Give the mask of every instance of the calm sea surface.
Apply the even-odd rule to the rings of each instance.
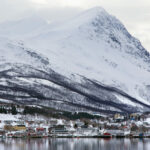
[[[3,139],[5,140],[0,139],[0,150],[150,150],[150,139],[80,139],[82,138],[78,139],[74,138],[75,139],[55,139],[47,138],[45,139]]]

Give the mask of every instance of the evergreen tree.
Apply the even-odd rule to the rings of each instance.
[[[3,113],[2,108],[1,106],[0,109],[0,113]]]
[[[74,128],[78,128],[78,125],[76,124],[75,123]]]
[[[14,116],[15,115],[17,114],[17,110],[15,106],[13,104],[11,107],[11,112]]]
[[[3,113],[6,114],[7,114],[7,111],[4,107],[3,109]]]
[[[7,114],[7,110],[3,107],[0,107],[0,113],[5,114]]]

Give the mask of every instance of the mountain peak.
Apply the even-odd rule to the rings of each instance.
[[[89,13],[98,14],[103,13],[107,13],[105,9],[102,7],[96,7],[89,9],[84,12],[85,13]]]
[[[85,21],[86,18],[87,20],[87,21],[95,19],[97,16],[109,16],[109,15],[105,10],[104,8],[100,7],[95,7],[90,9],[89,9],[83,12],[77,16],[77,18],[81,18]]]
[[[71,22],[71,28],[73,24],[73,26],[81,26],[87,24],[93,24],[100,28],[105,27],[103,28],[108,29],[123,30],[121,31],[126,30],[123,24],[115,17],[109,14],[104,8],[100,7],[96,7],[89,9],[81,13],[76,17],[70,20],[69,23]]]

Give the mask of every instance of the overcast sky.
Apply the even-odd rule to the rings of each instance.
[[[71,17],[84,10],[90,8],[97,6],[100,6],[104,8],[110,13],[114,15],[119,19],[122,21],[129,31],[130,32],[141,41],[145,48],[150,51],[150,0],[0,0],[0,22],[17,19],[27,16],[35,14],[39,14],[39,15],[49,19],[52,20],[58,20]]]

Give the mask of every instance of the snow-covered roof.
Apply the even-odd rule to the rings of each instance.
[[[150,118],[148,118],[143,122],[150,124]]]
[[[0,121],[18,121],[19,119],[18,120],[19,116],[20,115],[15,115],[7,114],[0,114]]]

